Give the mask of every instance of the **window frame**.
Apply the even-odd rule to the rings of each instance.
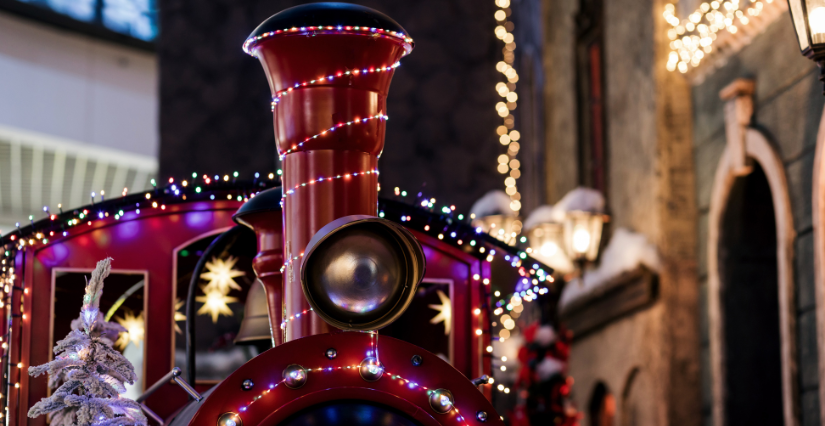
[[[0,0],[0,10],[29,20],[88,36],[98,39],[123,45],[153,53],[157,51],[157,38],[153,41],[145,41],[110,29],[99,23],[84,22],[54,11],[48,8],[27,3],[17,0]]]

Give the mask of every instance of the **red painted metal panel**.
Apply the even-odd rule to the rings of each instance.
[[[66,238],[39,247],[26,260],[26,282],[34,296],[26,299],[28,316],[23,322],[22,362],[25,367],[47,363],[51,349],[48,330],[51,326],[52,283],[51,276],[53,267],[63,267],[93,269],[97,261],[108,256],[113,258],[113,267],[117,269],[148,270],[146,327],[147,333],[144,382],[147,387],[171,370],[174,348],[172,344],[174,299],[172,250],[187,241],[217,229],[233,226],[231,216],[242,203],[230,201],[198,202],[167,206],[166,210],[156,209],[145,210],[139,215],[129,212],[120,220],[100,220]],[[25,418],[27,408],[46,394],[46,377],[30,378],[24,374],[21,378],[21,388],[25,390],[20,396],[19,424],[44,425],[46,418],[29,419]],[[160,390],[146,403],[163,416],[169,415],[187,400],[180,390],[170,386]],[[78,311],[82,303],[78,294]]]
[[[488,414],[487,424],[504,425],[489,402],[460,372],[436,355],[403,341],[387,337],[378,337],[377,349],[379,357],[385,368],[383,378],[373,382],[364,381],[356,368],[373,347],[370,333],[337,332],[330,334],[315,335],[292,341],[263,353],[237,370],[218,386],[208,398],[201,403],[201,408],[189,424],[195,426],[213,426],[221,414],[231,412],[239,414],[245,426],[274,425],[302,409],[318,403],[355,398],[378,402],[395,408],[415,418],[425,425],[460,425],[477,424],[476,413],[481,410]],[[457,410],[438,415],[429,405],[427,390],[448,389],[453,393]],[[291,390],[281,383],[283,370],[290,364],[298,364],[310,370],[305,386]],[[243,391],[241,383],[249,378],[255,384],[251,391]],[[337,357],[332,360],[325,358],[325,352],[330,348],[337,349]],[[410,361],[413,355],[420,355],[424,361],[417,367]]]

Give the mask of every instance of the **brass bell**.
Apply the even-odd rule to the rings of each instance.
[[[262,351],[271,348],[272,336],[269,321],[267,304],[267,300],[264,287],[258,280],[255,280],[248,292],[244,308],[244,316],[238,332],[233,342],[238,345],[253,345],[257,347]]]

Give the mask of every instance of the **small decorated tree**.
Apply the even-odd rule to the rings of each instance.
[[[132,364],[119,352],[111,347],[112,343],[106,332],[109,327],[97,321],[103,321],[98,308],[103,288],[103,280],[109,275],[111,258],[99,261],[86,287],[79,323],[64,339],[58,342],[54,349],[55,359],[49,363],[29,368],[29,375],[36,377],[48,372],[51,384],[58,385],[50,397],[42,399],[29,410],[29,418],[47,414],[51,416],[51,426],[85,426],[89,425],[102,426],[144,426],[148,423],[138,403],[130,399],[120,397],[120,393],[125,392],[124,383],[133,384],[137,378]]]

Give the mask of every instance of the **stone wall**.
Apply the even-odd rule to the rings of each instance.
[[[382,11],[404,26],[416,42],[415,49],[396,72],[389,94],[386,147],[379,163],[381,173],[380,182],[386,192],[398,186],[414,194],[420,191],[441,203],[455,204],[460,211],[467,211],[472,203],[490,189],[503,188],[503,177],[496,172],[496,157],[505,150],[497,141],[496,128],[501,122],[494,109],[498,96],[494,89],[499,77],[494,65],[500,60],[502,43],[493,35],[495,3],[491,0],[419,0],[412,2],[389,0],[364,0],[357,3]],[[193,173],[229,173],[237,169],[244,176],[274,170],[277,166],[269,102],[270,92],[260,63],[242,52],[241,45],[247,36],[259,23],[280,10],[306,2],[291,0],[217,0],[205,2],[186,0],[160,0],[162,34],[159,41],[160,81],[161,176],[183,176]]]
[[[586,409],[596,384],[603,383],[617,400],[616,424],[653,425],[696,425],[700,424],[698,325],[695,247],[696,224],[691,135],[690,87],[683,77],[665,72],[667,40],[663,40],[662,21],[663,1],[614,0],[604,2],[604,52],[606,131],[608,158],[607,206],[611,221],[603,239],[610,240],[610,229],[624,227],[643,234],[656,244],[662,258],[658,298],[651,306],[629,313],[599,329],[574,339],[569,372],[575,378],[574,399],[580,410]],[[545,97],[548,161],[548,195],[552,203],[578,184],[575,50],[577,1],[545,0],[545,71],[547,75]]]
[[[694,159],[696,170],[697,205],[699,214],[699,258],[703,375],[703,411],[706,423],[710,425],[712,404],[707,311],[707,260],[708,214],[714,174],[726,144],[724,125],[723,103],[719,98],[719,91],[736,78],[752,78],[755,82],[753,126],[764,133],[782,158],[789,189],[796,238],[794,248],[794,270],[796,294],[796,334],[799,392],[800,425],[820,425],[820,409],[818,401],[818,369],[816,335],[812,222],[812,178],[816,137],[825,100],[822,95],[815,65],[799,54],[793,28],[786,12],[747,46],[727,60],[726,65],[707,76],[706,80],[696,85],[692,91],[694,114]]]

